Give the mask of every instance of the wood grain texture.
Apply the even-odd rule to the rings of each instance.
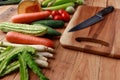
[[[54,39],[55,44],[55,48],[56,54],[54,55],[55,59],[54,60],[52,59],[49,60],[50,63],[49,64],[51,68],[52,69],[43,69],[44,74],[51,80],[120,80],[119,73],[120,75],[120,60],[109,58],[101,56],[90,54],[85,53],[77,51],[75,51],[63,48],[60,44],[59,39],[58,37],[58,39]],[[109,5],[112,5],[117,8],[120,9],[120,4],[119,6],[120,0],[84,0],[87,1],[85,5],[100,7],[105,7]],[[17,72],[15,72],[11,74],[2,78],[0,78],[0,80],[20,80],[19,77],[19,73]],[[6,11],[8,7],[15,8],[17,7],[13,6],[1,6],[0,9],[1,10],[0,14],[4,13],[4,11]],[[30,80],[38,80],[38,78],[34,73],[30,71]],[[16,14],[16,10],[11,12],[6,14],[10,14],[8,16],[8,21],[10,17],[11,16],[15,14]],[[64,29],[58,29],[59,31],[64,32],[64,30],[66,27],[62,28]],[[5,16],[3,19],[0,18],[3,22],[5,17],[5,22],[6,20],[7,22],[7,18]],[[1,34],[0,32],[0,36],[4,36]]]
[[[91,25],[91,26],[81,30],[73,32],[68,32],[69,30],[78,24],[84,21],[94,15],[98,12],[104,8],[102,7],[85,6],[79,6],[76,11],[74,15],[69,23],[62,36],[60,40],[61,43],[63,47],[64,47],[77,50],[84,52],[92,53],[97,54],[108,56],[114,57],[116,58],[120,58],[120,54],[118,53],[120,53],[119,48],[120,48],[119,41],[120,40],[119,37],[120,32],[119,31],[120,27],[119,26],[120,17],[119,19],[120,11],[119,9],[116,9],[111,13],[105,16],[103,20],[93,25]]]

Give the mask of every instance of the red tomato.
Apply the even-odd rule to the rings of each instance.
[[[65,12],[66,14],[66,11],[62,9],[61,9],[57,11],[61,14]]]
[[[57,10],[53,10],[51,14],[52,16],[59,15],[59,12]]]
[[[67,12],[63,12],[65,13],[62,13],[62,17],[65,22],[66,20],[66,22],[70,20],[70,16]]]
[[[63,19],[62,16],[58,15],[55,15],[53,19],[56,20],[62,20]]]

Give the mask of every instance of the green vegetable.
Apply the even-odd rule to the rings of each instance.
[[[0,53],[5,52],[3,51],[7,48],[3,47],[0,47]]]
[[[56,31],[57,30],[50,28],[52,27],[46,26],[48,29],[47,34],[45,35],[50,36],[60,36],[62,34],[60,32]]]
[[[44,0],[42,3],[43,8],[44,7],[48,7],[46,6],[52,1],[54,0]]]
[[[2,75],[2,73],[5,69],[12,59],[13,59],[20,53],[24,51],[26,51],[30,53],[30,54],[34,54],[35,53],[35,49],[31,47],[25,47],[27,46],[23,47],[17,47],[13,48],[13,50],[9,53],[6,55],[5,59],[1,62],[0,67],[0,75]]]
[[[11,60],[12,58],[12,56],[8,57],[7,55],[7,58],[2,61],[0,65],[0,76],[1,76],[3,72]]]
[[[71,2],[75,2],[75,0],[56,0],[52,5],[52,6],[56,6],[60,5]]]
[[[32,45],[20,44],[11,43],[3,41],[1,41],[0,44],[0,46],[7,46],[5,47],[10,46],[16,47],[25,46],[29,46],[35,48],[36,51],[45,52],[49,52],[54,53],[54,49],[43,45]],[[3,54],[4,53],[0,54],[0,61],[2,57],[7,55],[8,54],[3,55]],[[2,55],[4,56],[1,56]]]
[[[33,72],[37,74],[39,76],[40,80],[50,80],[48,78],[44,76],[41,70],[35,62],[30,54],[26,53],[24,53],[22,54],[24,59],[25,59],[26,62],[29,67],[30,68],[31,68]]]
[[[28,80],[28,74],[27,65],[22,55],[20,53],[18,57],[19,58],[20,68],[20,80]],[[25,50],[22,54],[24,53],[27,54]]]
[[[5,1],[0,1],[0,5],[4,5],[15,4],[19,3],[21,0],[7,0]]]
[[[64,21],[60,20],[41,20],[37,21],[31,23],[33,24],[41,24],[49,26],[53,28],[60,28],[64,27],[64,23],[65,25]]]
[[[7,66],[0,76],[5,76],[5,75],[10,73],[15,70],[19,68],[20,64],[19,61],[16,61]]]
[[[8,53],[5,58],[0,64],[0,75],[2,75],[2,73],[9,63],[14,57],[16,55],[15,51],[14,53],[10,54],[12,53]],[[1,54],[2,54],[2,53],[1,52]]]
[[[40,26],[31,25],[25,24],[21,24],[6,22],[4,22],[0,24],[0,30],[2,30],[4,32],[14,31],[23,33],[32,35],[37,36],[41,36],[45,34],[46,34],[47,30],[47,28],[42,25]]]
[[[4,75],[8,74],[14,70],[15,70],[20,67],[20,80],[27,80],[29,79],[28,74],[27,65],[32,69],[34,73],[35,73],[39,76],[40,80],[49,80],[48,78],[43,75],[42,71],[41,71],[33,58],[33,54],[35,53],[35,49],[31,47],[27,46],[22,46],[18,47],[8,47],[3,51],[6,52],[7,52],[6,57],[1,61],[0,66],[0,76],[6,76]],[[17,57],[19,61],[15,61],[16,59],[14,60],[15,57]],[[0,56],[2,54],[1,52]],[[14,62],[11,61],[15,60],[14,61]],[[11,50],[12,48],[12,52]]]
[[[75,10],[73,6],[70,6],[65,9],[68,13],[72,14],[76,11]]]
[[[81,5],[84,3],[84,0],[77,0],[74,2],[78,4]]]
[[[13,49],[14,48],[10,46],[6,48],[0,55],[0,62],[6,58],[6,54],[7,56],[9,52],[10,53]]]
[[[67,3],[55,6],[48,7],[44,8],[41,9],[45,10],[54,10],[65,9],[69,6],[75,6],[75,3],[74,2],[70,2],[68,3]]]
[[[42,7],[47,7],[52,5],[56,0],[44,0],[42,3]]]
[[[47,7],[51,6],[56,0],[52,0],[52,1],[48,3]]]
[[[35,21],[35,22],[33,22],[30,24],[37,25],[38,23],[40,25],[42,24],[42,25],[47,25],[43,27],[47,27],[48,28],[47,34],[46,34],[47,36],[60,36],[62,34],[54,29],[52,29],[52,28],[60,28],[60,27],[64,27],[64,25],[65,23],[62,21],[61,20],[40,20],[40,21]],[[51,28],[51,27],[53,27]],[[50,26],[50,27],[49,27]]]
[[[60,36],[61,34],[61,33],[55,30],[48,26],[44,26],[46,25],[43,26],[48,28],[48,30],[46,36]],[[43,25],[41,24],[33,24],[36,25]]]
[[[56,6],[64,4],[71,2],[72,2],[76,3],[80,5],[83,4],[84,0],[56,0],[52,5],[52,6]]]

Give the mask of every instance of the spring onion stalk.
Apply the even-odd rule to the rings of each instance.
[[[49,52],[38,52],[35,54],[40,55],[41,55],[48,58],[53,58],[53,54],[52,54]]]
[[[42,61],[46,61],[49,60],[45,57],[41,55],[36,54],[34,58],[35,59],[44,60]]]
[[[47,68],[48,67],[48,63],[49,62],[45,61],[39,59],[35,59],[35,61],[40,67],[44,67]]]
[[[25,46],[29,46],[34,48],[38,51],[47,51],[53,53],[54,53],[54,49],[53,49],[50,47],[49,47],[42,45],[31,45],[19,44],[11,43],[3,41],[1,41],[0,44],[0,46],[11,46],[16,47]]]

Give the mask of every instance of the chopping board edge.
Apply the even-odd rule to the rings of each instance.
[[[120,54],[116,54],[115,52],[118,52],[119,50],[114,52],[114,49],[113,51],[109,52],[111,51],[109,50],[113,48],[112,47],[108,47],[111,48],[109,49],[106,48],[108,52],[104,51],[106,52],[100,51],[99,51],[87,49],[80,47],[79,48],[74,46],[72,46],[68,44],[70,42],[66,40],[69,40],[68,36],[69,37],[68,35],[67,38],[65,36],[66,34],[69,35],[67,33],[68,31],[71,27],[70,26],[74,20],[73,17],[70,22],[69,21],[68,25],[62,35],[60,39],[60,43],[62,46],[63,47],[69,49],[80,51],[82,52],[95,54],[102,55],[109,57],[118,58],[120,58]],[[78,7],[79,9],[79,10],[84,7],[93,7],[95,6],[78,6],[76,11],[73,16],[74,18],[77,13]],[[95,7],[97,8],[105,8],[103,7]],[[120,11],[119,9],[115,9],[118,10]],[[113,52],[112,54],[111,52],[112,52]],[[73,22],[73,24],[74,24],[74,23]],[[105,22],[105,24],[106,24],[106,23]],[[103,50],[104,50],[104,49],[103,48]],[[106,55],[106,54],[107,54],[108,55]]]

